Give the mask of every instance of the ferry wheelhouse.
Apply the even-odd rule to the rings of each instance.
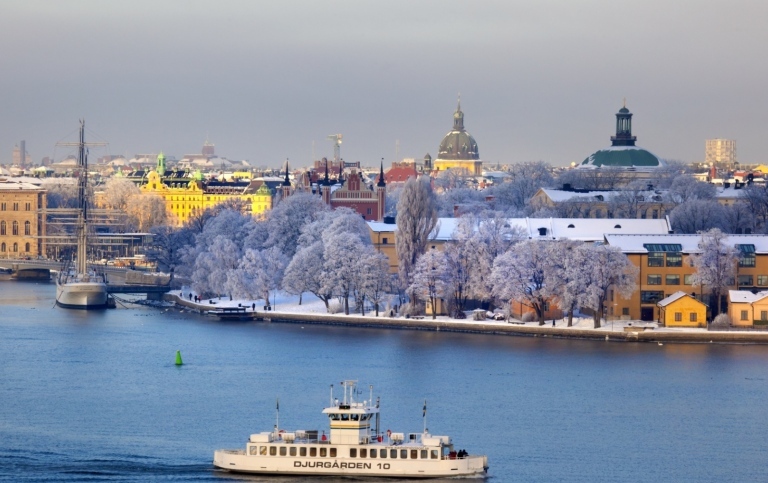
[[[422,433],[380,432],[379,399],[373,404],[372,385],[370,399],[360,402],[355,401],[356,381],[343,381],[344,396],[342,400],[334,399],[332,385],[330,406],[322,410],[329,418],[330,427],[329,434],[315,430],[286,431],[279,428],[279,403],[278,408],[278,422],[272,431],[252,434],[243,450],[217,450],[214,454],[214,465],[227,471],[260,474],[352,476],[427,478],[462,476],[483,476],[488,470],[487,456],[468,454],[465,450],[456,451],[449,436],[431,435],[426,428],[426,401],[424,408],[425,425]]]

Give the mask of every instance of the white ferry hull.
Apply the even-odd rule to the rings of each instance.
[[[64,284],[57,283],[57,291],[56,304],[64,308],[79,309],[98,309],[107,307],[108,294],[106,284],[99,282],[72,282]]]
[[[417,460],[342,458],[322,458],[255,456],[246,455],[243,450],[219,450],[214,452],[214,466],[232,472],[259,474],[349,476],[416,478],[438,478],[462,476],[485,476],[487,462],[485,456],[469,456],[461,459]]]

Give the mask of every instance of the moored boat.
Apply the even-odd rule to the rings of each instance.
[[[425,426],[421,433],[399,433],[379,430],[380,417],[378,400],[373,404],[372,385],[370,398],[362,402],[355,401],[355,381],[343,381],[344,395],[342,401],[334,399],[331,385],[331,404],[322,411],[328,416],[330,424],[329,435],[313,430],[285,431],[276,424],[273,430],[251,435],[244,449],[214,451],[214,466],[232,472],[261,474],[393,477],[410,478],[430,478],[464,476],[484,476],[488,469],[487,456],[468,454],[465,450],[456,451],[449,436],[432,435],[426,428],[426,401],[424,407]]]

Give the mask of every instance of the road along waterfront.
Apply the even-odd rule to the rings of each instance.
[[[238,446],[252,433],[275,425],[275,400],[279,396],[281,426],[322,430],[328,423],[317,409],[328,401],[328,386],[347,378],[374,385],[374,394],[382,397],[383,428],[421,431],[424,398],[428,401],[428,427],[432,433],[449,434],[469,451],[489,455],[489,481],[506,482],[768,481],[768,468],[763,463],[767,423],[762,414],[768,395],[768,348],[760,345],[693,344],[617,344],[595,341],[369,328],[252,322],[221,322],[195,313],[142,307],[93,312],[67,311],[54,308],[55,286],[8,282],[0,285],[0,481],[243,481],[214,470],[211,459],[213,449]],[[184,366],[174,366],[175,350],[183,353]],[[288,481],[267,478],[246,481]]]

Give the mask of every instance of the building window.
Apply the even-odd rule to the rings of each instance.
[[[682,267],[682,254],[678,252],[672,252],[666,254],[666,267]]]
[[[757,278],[757,285],[760,286],[768,286],[768,275],[758,275]]]
[[[683,280],[684,285],[692,285],[693,283],[693,275],[691,274],[685,274]]]
[[[25,245],[25,252],[29,253],[30,251],[30,247],[31,249],[30,243],[27,242]]]
[[[31,224],[29,221],[25,221],[24,228],[25,235],[31,235]]]
[[[13,251],[14,253],[18,252],[18,243],[14,243],[13,246]]]
[[[6,252],[6,245],[4,241],[1,245],[0,243],[0,252]]]
[[[680,275],[666,275],[665,277],[665,281],[666,285],[680,285]]]
[[[14,202],[12,207],[14,212],[19,210],[19,204],[18,202]]]
[[[641,304],[655,304],[664,298],[664,291],[641,291]]]
[[[680,312],[675,312],[674,314],[674,318],[676,322],[681,322],[682,320],[682,313]]]
[[[385,236],[382,240],[382,244],[386,245],[387,243],[388,245],[388,238],[386,237]]]
[[[768,311],[764,311],[766,310],[762,311],[761,312],[761,321],[768,321]]]
[[[31,203],[27,202],[26,204],[25,202],[25,210],[27,211],[31,211]]]
[[[739,259],[739,264],[738,262],[739,267],[755,267],[756,261],[755,253],[747,253],[741,252]]]
[[[4,221],[0,222],[0,235],[6,235],[6,223],[7,222]]]
[[[742,310],[741,313],[741,320],[748,320],[748,311],[746,310]]]
[[[661,285],[661,275],[657,274],[649,274],[647,277],[647,284],[650,285]]]
[[[738,285],[741,286],[753,286],[753,276],[751,275],[739,275],[738,278]]]
[[[664,267],[664,252],[648,252],[648,267]]]
[[[12,235],[18,235],[19,233],[19,228],[17,220],[12,223]]]
[[[623,307],[622,310],[622,315],[627,316],[629,316],[630,315],[628,307]]]
[[[652,218],[654,219],[658,219],[658,217],[659,213],[657,209],[653,209],[655,210],[652,210]]]
[[[0,203],[0,211],[6,211],[7,209],[6,203],[4,202],[2,203]]]

